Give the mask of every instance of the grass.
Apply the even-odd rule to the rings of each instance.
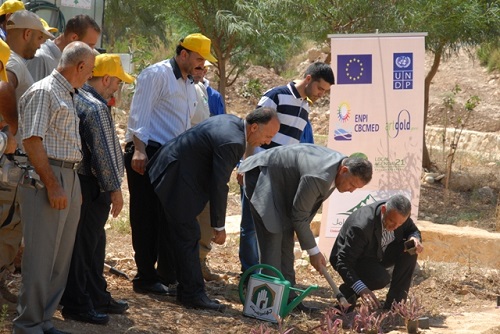
[[[124,213],[123,210],[117,218],[110,218],[108,222],[111,226],[112,229],[120,234],[124,235],[128,235],[131,234],[131,230],[129,217],[128,216],[128,212]]]

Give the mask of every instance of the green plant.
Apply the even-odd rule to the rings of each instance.
[[[128,217],[128,215],[124,215],[122,214],[116,218],[111,218],[109,221],[110,224],[112,229],[123,235],[129,235],[131,232],[130,221]]]
[[[1,308],[0,315],[0,329],[4,329],[5,324],[5,320],[8,314],[8,306],[5,304],[3,304]]]
[[[446,157],[445,178],[445,189],[449,189],[449,181],[451,176],[452,168],[455,156],[462,133],[466,125],[469,120],[473,110],[479,105],[480,101],[479,97],[475,95],[468,98],[463,106],[464,107],[456,108],[456,101],[457,97],[461,91],[461,88],[457,85],[455,85],[450,94],[443,99],[445,110],[444,116],[445,132],[443,136],[443,149],[446,145],[446,131],[448,127],[448,124],[452,125],[454,129],[449,144],[449,150]]]
[[[258,78],[256,79],[250,79],[242,88],[240,92],[240,95],[245,98],[259,98],[262,94],[264,89],[262,84]]]

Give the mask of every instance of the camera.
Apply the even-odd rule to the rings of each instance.
[[[411,239],[404,242],[404,251],[409,253],[411,255],[415,255],[416,253],[416,248],[415,243],[413,239]]]
[[[9,159],[6,155],[2,155],[0,159],[0,184],[9,187],[16,187],[21,180],[22,176],[24,172],[14,161]]]

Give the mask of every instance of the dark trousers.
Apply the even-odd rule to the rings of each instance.
[[[198,298],[205,293],[205,286],[199,258],[199,242],[201,235],[199,224],[196,218],[203,210],[208,201],[208,197],[193,193],[191,186],[185,183],[176,163],[171,163],[168,168],[166,173],[156,186],[156,191],[160,198],[166,218],[164,229],[173,236],[171,239],[175,257],[176,271],[178,283],[177,290],[177,300],[186,302]]]
[[[105,256],[106,236],[104,227],[109,215],[111,201],[109,192],[101,192],[96,178],[82,175],[79,174],[82,194],[82,204],[79,223],[76,236],[68,279],[64,293],[60,303],[68,310],[78,312],[85,312],[108,304],[111,298],[110,294],[107,290],[107,284],[103,274]]]
[[[241,206],[242,210],[240,228],[239,258],[240,260],[242,274],[250,267],[259,263],[259,249],[257,241],[255,226],[250,208],[250,202],[245,194],[244,187],[240,187],[241,197]]]
[[[171,247],[170,235],[167,231],[161,230],[166,224],[162,223],[165,219],[159,200],[151,184],[149,177],[146,173],[142,175],[134,171],[131,166],[131,163],[134,151],[134,146],[130,143],[126,146],[124,158],[130,197],[129,211],[132,235],[132,243],[135,253],[135,260],[137,268],[137,273],[134,279],[134,284],[148,284],[155,283],[159,281],[165,284],[171,284],[177,282],[173,254]],[[149,160],[160,147],[148,145],[146,150]]]
[[[357,274],[366,286],[373,291],[381,289],[385,287],[390,283],[390,287],[386,297],[385,305],[383,305],[384,309],[390,309],[393,301],[399,302],[403,299],[406,300],[410,287],[413,274],[417,259],[417,255],[411,255],[404,251],[404,243],[394,241],[388,245],[384,253],[383,261],[379,262],[376,258],[367,258],[359,259],[355,266],[355,270]],[[352,298],[355,294],[353,289],[345,284],[341,284],[339,288],[347,299]],[[387,272],[387,268],[394,266],[392,276]]]

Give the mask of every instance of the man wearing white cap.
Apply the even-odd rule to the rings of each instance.
[[[16,88],[16,97],[18,101],[21,96],[34,82],[34,81],[26,65],[26,60],[33,58],[36,52],[45,41],[49,38],[55,38],[43,25],[39,18],[36,14],[26,10],[20,10],[11,15],[7,23],[7,42],[11,49],[11,56],[7,65],[9,82]]]
[[[105,256],[106,236],[104,228],[111,209],[112,217],[117,217],[123,206],[121,187],[124,172],[123,154],[107,102],[120,87],[121,82],[132,83],[135,79],[124,71],[119,54],[101,54],[96,57],[93,76],[83,87],[75,99],[75,103],[80,122],[80,135],[82,140],[83,158],[78,170],[83,200],[67,284],[60,304],[64,306],[61,314],[68,319],[97,324],[106,324],[109,320],[108,313],[119,314],[124,313],[128,308],[128,302],[113,299],[107,289],[107,284],[103,274]]]
[[[149,293],[172,296],[177,293],[167,285],[177,282],[171,243],[168,239],[170,234],[164,223],[163,211],[145,170],[148,161],[160,147],[170,140],[176,137],[191,127],[191,121],[196,109],[197,97],[191,74],[195,67],[203,67],[205,60],[216,61],[211,52],[211,40],[204,35],[196,33],[187,36],[181,40],[176,49],[176,55],[172,58],[159,62],[148,67],[138,76],[135,94],[132,101],[126,137],[127,143],[125,150],[125,164],[130,195],[130,218],[137,273],[133,281],[134,291],[138,293]],[[158,261],[158,270],[154,267]]]

